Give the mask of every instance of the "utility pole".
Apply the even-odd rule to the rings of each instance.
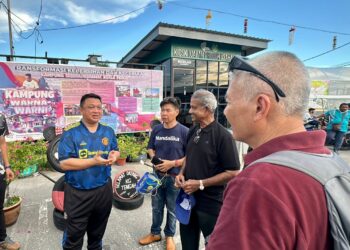
[[[10,6],[10,0],[7,0],[8,17],[9,34],[10,49],[10,53],[11,57],[10,56],[10,61],[13,61],[14,50],[12,49],[14,49],[13,45],[12,32],[11,17]]]

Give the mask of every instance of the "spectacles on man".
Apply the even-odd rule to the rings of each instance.
[[[279,97],[286,97],[285,93],[279,88],[277,84],[276,84],[271,80],[252,66],[245,61],[236,56],[234,56],[229,64],[229,72],[233,72],[235,70],[239,70],[248,72],[259,78],[265,82],[270,85],[274,92],[275,96],[277,102],[279,102]]]
[[[196,145],[199,141],[200,139],[201,128],[199,128],[196,132],[196,136],[194,137],[193,141]]]

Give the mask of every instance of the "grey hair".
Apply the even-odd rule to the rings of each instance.
[[[296,115],[302,117],[308,106],[308,102],[311,88],[309,75],[303,63],[292,53],[280,51],[276,51],[265,53],[249,61],[250,64],[279,86],[287,96],[280,98],[279,105],[283,113],[288,116]],[[240,71],[237,75],[244,75],[249,77],[249,80],[243,81],[238,81],[243,94],[243,99],[248,100],[260,93],[268,93],[272,96],[274,96],[273,91],[269,85],[259,78],[254,76],[253,74],[246,74],[246,72]]]
[[[199,89],[194,92],[191,98],[198,100],[204,107],[208,108],[211,113],[214,113],[217,107],[217,100],[212,92],[203,89]]]

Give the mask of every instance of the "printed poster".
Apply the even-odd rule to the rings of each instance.
[[[112,127],[116,133],[135,132],[150,130],[150,121],[160,116],[159,104],[162,99],[163,87],[163,72],[158,70],[152,70],[117,68],[80,67],[63,65],[15,63],[9,62],[0,62],[0,110],[6,117],[10,133],[8,140],[22,140],[27,138],[40,139],[45,128],[53,126],[61,130],[69,124],[80,121],[81,117],[80,110],[80,97],[87,93],[94,93],[101,96],[103,104],[103,117],[101,121]]]

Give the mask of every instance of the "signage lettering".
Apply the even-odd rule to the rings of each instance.
[[[230,61],[234,55],[235,54],[228,53],[209,51],[205,51],[197,49],[178,48],[174,48],[173,51],[173,57],[189,58],[198,59],[205,59],[221,61]]]

